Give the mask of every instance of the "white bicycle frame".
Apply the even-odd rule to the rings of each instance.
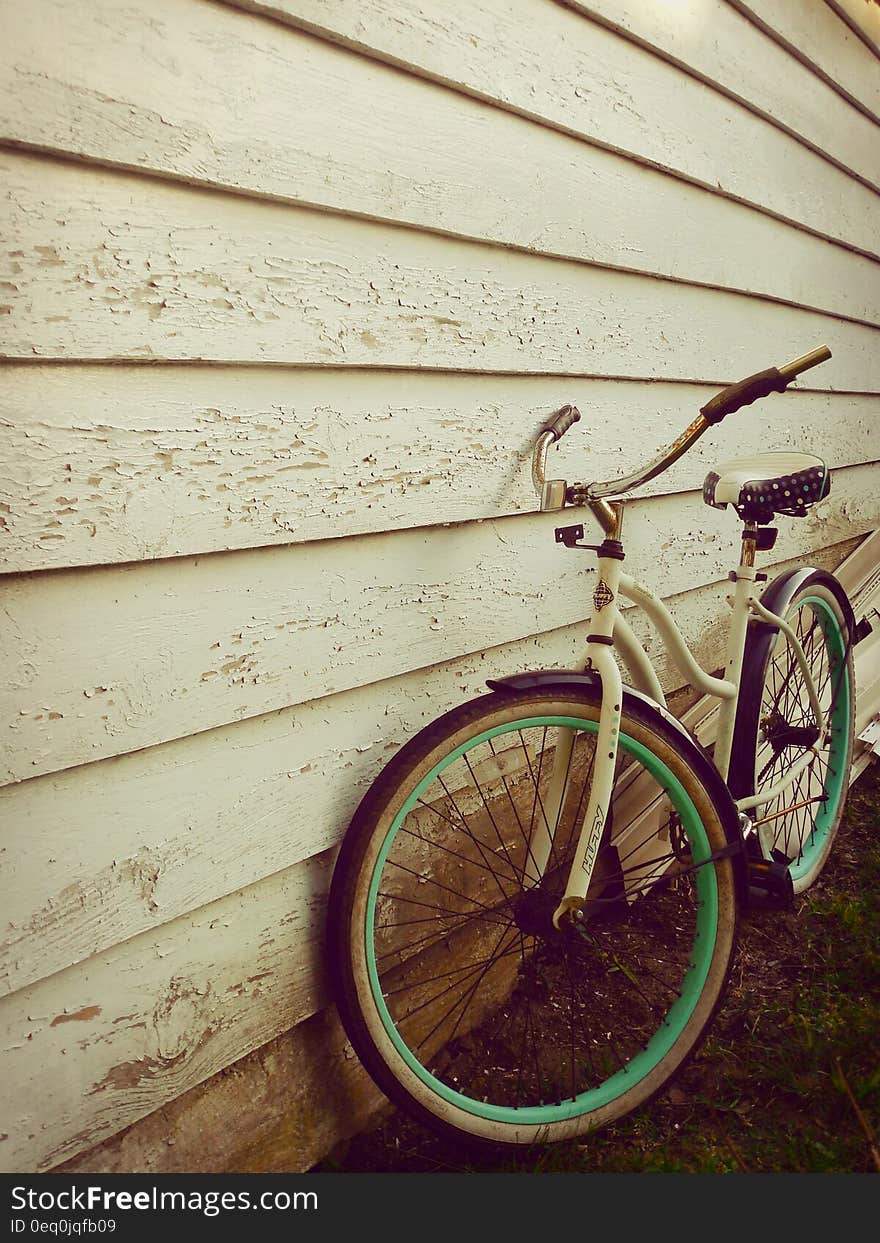
[[[622,571],[620,558],[600,555],[588,639],[580,668],[588,664],[600,677],[602,695],[591,790],[565,893],[553,917],[556,924],[566,912],[579,910],[583,905],[599,852],[614,785],[623,692],[621,672],[613,652],[617,651],[626,667],[632,687],[650,696],[663,711],[666,707],[665,695],[649,658],[618,607],[621,596],[642,608],[657,629],[668,653],[686,680],[700,691],[721,701],[713,761],[725,782],[728,775],[748,622],[752,614],[780,629],[790,642],[806,685],[821,738],[826,725],[815,685],[799,638],[786,620],[762,606],[755,593],[754,541],[744,540],[742,559],[733,576],[735,587],[728,599],[732,611],[726,649],[725,677],[710,676],[695,660],[670,612],[655,594]],[[545,811],[545,829],[534,844],[533,866],[536,881],[545,869],[562,807],[574,732],[561,728],[557,731],[555,752]],[[735,801],[740,814],[770,803],[791,786],[815,758],[816,745],[807,750],[778,782],[758,795]],[[604,508],[616,516],[615,530],[619,534],[623,502]]]
[[[721,701],[713,761],[725,783],[728,775],[749,615],[755,615],[784,633],[792,646],[805,682],[821,739],[826,725],[810,669],[797,635],[784,619],[766,609],[755,596],[757,523],[746,521],[740,564],[731,576],[734,582],[724,678],[716,678],[705,672],[694,659],[669,611],[653,593],[622,572],[620,535],[624,503],[621,497],[659,475],[696,443],[709,427],[733,411],[773,391],[780,392],[799,374],[831,358],[831,351],[824,345],[805,355],[725,389],[706,404],[686,430],[643,467],[619,479],[569,487],[561,480],[546,480],[546,452],[581,416],[574,406],[566,406],[541,430],[532,455],[532,477],[543,511],[563,509],[568,500],[589,506],[608,538],[599,549],[598,580],[584,659],[601,678],[601,703],[591,790],[565,892],[553,916],[556,926],[568,912],[579,915],[596,865],[612,796],[622,707],[623,681],[613,652],[616,647],[629,673],[634,688],[650,696],[665,711],[665,697],[650,660],[618,608],[621,595],[643,608],[657,628],[668,652],[689,683]],[[543,827],[535,840],[527,873],[536,884],[545,871],[564,800],[570,756],[574,740],[572,730],[558,729]],[[745,813],[774,800],[792,785],[818,754],[814,743],[768,791],[736,802],[744,832],[752,827]]]

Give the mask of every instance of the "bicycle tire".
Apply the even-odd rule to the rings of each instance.
[[[603,846],[588,896],[584,932],[553,933],[549,919],[567,880],[567,860],[589,785],[600,699],[597,687],[559,687],[481,696],[438,718],[403,747],[368,790],[343,842],[332,880],[328,918],[331,977],[343,1025],[364,1066],[388,1098],[434,1129],[474,1143],[511,1148],[572,1138],[620,1118],[646,1102],[681,1068],[706,1031],[725,986],[736,935],[737,891],[731,857],[710,858],[730,844],[732,802],[707,758],[684,758],[681,736],[652,705],[624,696],[614,803],[614,839]],[[547,792],[550,730],[563,730],[574,740],[550,856],[539,886],[524,882]],[[646,791],[655,800],[646,823],[625,821],[625,800],[642,807]]]
[[[793,626],[802,644],[828,725],[824,737],[818,739],[816,759],[792,785],[772,801],[750,812],[758,827],[757,847],[763,857],[787,864],[795,894],[814,884],[828,860],[845,805],[853,747],[855,682],[850,638],[851,612],[839,583],[823,570],[790,574],[770,585],[763,601]],[[749,676],[743,679],[734,732],[729,788],[736,799],[748,798],[770,787],[782,777],[786,764],[794,763],[805,750],[803,742],[785,743],[792,730],[816,725],[805,682],[786,635],[760,624],[750,627],[742,666]]]

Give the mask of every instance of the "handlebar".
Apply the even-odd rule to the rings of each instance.
[[[560,498],[558,504],[551,504],[549,498],[545,496],[545,485],[550,486],[545,479],[546,461],[547,452],[552,444],[558,441],[573,424],[581,419],[581,415],[577,408],[567,404],[546,422],[539,435],[533,452],[532,469],[533,486],[542,499],[542,509],[561,508],[564,503],[564,495],[565,485],[563,481],[554,481],[558,486],[556,490]]]
[[[823,345],[788,363],[779,368],[780,373],[789,381],[799,374],[830,359],[833,355],[828,347]]]
[[[783,392],[797,375],[829,359],[832,352],[825,346],[821,346],[779,368],[773,367],[726,387],[702,407],[699,415],[681,435],[645,466],[629,475],[611,481],[567,486],[563,480],[547,481],[545,475],[547,450],[581,417],[575,406],[565,406],[544,425],[538,437],[533,454],[532,473],[534,486],[541,497],[541,507],[545,510],[562,508],[565,503],[582,504],[599,501],[606,497],[626,493],[656,477],[680,457],[712,426],[720,422],[729,414],[773,392]]]

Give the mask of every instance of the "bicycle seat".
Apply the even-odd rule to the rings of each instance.
[[[810,454],[782,451],[758,454],[730,460],[707,474],[703,484],[703,500],[707,505],[723,509],[730,503],[743,520],[767,522],[777,514],[798,517],[804,516],[808,508],[828,495],[830,488],[830,472],[822,459]]]

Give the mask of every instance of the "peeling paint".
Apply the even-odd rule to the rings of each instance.
[[[97,1017],[101,1012],[101,1006],[91,1005],[70,1013],[63,1013],[55,1016],[52,1020],[50,1026],[55,1027],[63,1023],[78,1021],[87,1021]]]

